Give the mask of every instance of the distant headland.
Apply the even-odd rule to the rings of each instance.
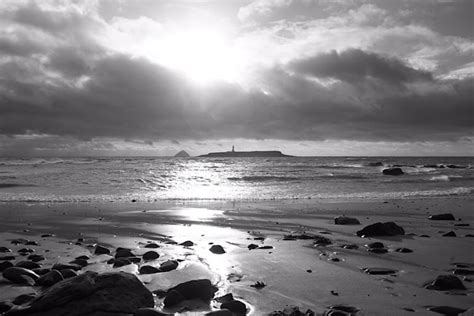
[[[284,154],[280,151],[235,151],[234,146],[233,146],[231,151],[221,152],[213,152],[203,155],[198,156],[201,157],[291,157],[293,156]]]

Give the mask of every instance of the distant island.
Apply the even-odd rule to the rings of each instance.
[[[186,151],[182,150],[180,151],[175,155],[174,156],[174,157],[185,158],[190,157],[190,156]]]
[[[201,157],[253,157],[292,157],[292,156],[284,154],[280,151],[235,151],[234,146],[233,146],[231,151],[221,152],[213,152],[203,155],[198,156]]]

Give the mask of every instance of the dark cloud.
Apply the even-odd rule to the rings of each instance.
[[[339,53],[336,51],[292,62],[289,66],[296,71],[303,74],[316,77],[328,77],[351,82],[356,82],[370,78],[375,78],[390,84],[402,84],[420,80],[432,80],[432,75],[427,72],[414,69],[406,65],[397,59],[384,57],[377,54],[363,51],[359,49],[350,49]]]

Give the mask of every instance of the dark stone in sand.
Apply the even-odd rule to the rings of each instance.
[[[56,235],[52,234],[42,234],[41,236],[42,238],[53,237]]]
[[[382,173],[385,175],[389,175],[396,176],[403,175],[404,173],[402,169],[397,167],[393,168],[388,168],[383,170]]]
[[[53,285],[63,280],[64,280],[64,278],[62,274],[57,270],[51,270],[51,271],[43,275],[36,281],[36,285],[48,287]]]
[[[212,245],[210,249],[208,250],[215,254],[224,254],[225,252],[224,248],[222,246],[218,245]]]
[[[340,248],[348,249],[352,250],[360,248],[358,247],[360,246],[353,244],[345,244],[340,246],[342,247]]]
[[[389,236],[404,235],[405,233],[404,229],[393,222],[384,222],[386,223],[377,222],[377,223],[369,225],[365,227],[361,230],[357,231],[357,236],[371,237],[372,236]]]
[[[474,234],[466,234],[465,237],[474,237]]]
[[[220,310],[212,311],[205,314],[205,316],[233,316],[232,312],[230,310],[226,309],[222,309]]]
[[[394,274],[398,271],[397,270],[385,268],[379,268],[375,267],[373,268],[367,268],[361,269],[366,273],[372,275],[383,275]]]
[[[41,255],[33,254],[29,256],[28,255],[27,259],[34,262],[39,262],[45,260],[45,257]]]
[[[8,280],[14,283],[19,284],[24,284],[33,285],[35,282],[39,277],[37,274],[32,271],[31,270],[19,267],[10,267],[5,269],[2,273],[3,277]]]
[[[35,252],[35,250],[30,248],[23,248],[17,251],[17,252],[22,255],[30,254],[31,253]]]
[[[267,245],[268,246],[262,246],[258,247],[258,249],[262,249],[263,250],[268,249],[272,249],[275,247],[271,246]]]
[[[167,294],[163,302],[164,306],[166,307],[170,307],[176,305],[180,303],[185,299],[182,294],[177,291],[172,289]]]
[[[127,248],[123,248],[119,247],[116,251],[115,258],[136,257],[135,256],[131,251],[131,250]]]
[[[404,247],[395,249],[396,252],[405,253],[410,253],[414,251],[408,248],[402,248]]]
[[[3,261],[5,262],[0,262],[0,272],[2,272],[6,269],[10,267],[13,267],[13,263],[12,263],[9,261]]]
[[[315,246],[316,245],[320,245],[324,246],[327,245],[332,244],[332,242],[329,238],[319,235],[314,235],[313,237]]]
[[[206,279],[197,279],[199,280],[194,280],[186,282],[179,284],[169,291],[175,291],[181,294],[183,298],[187,300],[190,299],[199,299],[205,302],[209,302],[214,296],[214,294],[218,289],[212,284],[210,280]]]
[[[153,249],[161,247],[157,244],[155,243],[150,243],[148,244],[147,244],[143,247],[145,248],[149,248]]]
[[[82,267],[86,267],[88,265],[88,261],[84,259],[75,259],[71,261],[70,260],[70,264],[73,264],[78,265]]]
[[[141,262],[141,258],[137,257],[133,256],[135,257],[128,257],[127,259],[133,263],[139,263]]]
[[[39,244],[35,241],[28,241],[24,244],[26,245],[39,246]]]
[[[466,309],[456,308],[458,307],[444,306],[431,306],[433,307],[429,307],[428,310],[436,313],[449,316],[453,316],[458,315],[466,311]]]
[[[13,304],[10,304],[12,303],[2,301],[1,303],[0,301],[0,314],[4,313],[10,310],[13,306]]]
[[[443,213],[445,214],[440,214],[432,215],[427,218],[430,220],[443,220],[454,221],[455,219],[455,218],[452,214],[448,213]]]
[[[175,245],[179,244],[175,241],[173,240],[169,240],[164,243],[166,244]]]
[[[255,244],[250,244],[247,246],[249,250],[252,250],[258,248],[259,246]]]
[[[50,272],[51,270],[52,269],[44,268],[35,268],[37,269],[33,269],[32,271],[41,276],[46,274]]]
[[[289,305],[291,306],[287,306],[281,311],[275,311],[269,314],[269,316],[315,316],[315,314],[312,310],[308,309],[306,312],[302,312],[299,307],[293,306]],[[347,316],[346,314],[343,316]]]
[[[232,300],[234,301],[227,302],[222,304],[220,308],[230,310],[233,314],[240,315],[244,315],[247,313],[247,309],[245,304],[243,302],[236,300]]]
[[[64,270],[60,270],[60,272],[64,279],[67,279],[72,278],[77,276],[77,274],[74,270],[70,269],[62,269]]]
[[[89,260],[90,258],[90,257],[86,255],[82,255],[77,257],[74,259],[81,260]]]
[[[459,224],[454,224],[455,227],[467,227],[471,225],[467,223],[457,223]]]
[[[150,260],[154,260],[158,258],[159,258],[159,254],[157,252],[153,251],[149,251],[147,252],[142,256],[144,260],[148,261]]]
[[[253,284],[249,286],[251,287],[255,287],[253,288],[259,289],[263,288],[267,285],[263,282],[259,281],[258,281]]]
[[[330,310],[339,311],[346,313],[346,315],[349,314],[354,314],[358,313],[359,309],[359,308],[353,306],[345,305],[334,305],[329,307]]]
[[[175,314],[170,314],[161,312],[153,308],[140,308],[135,312],[133,316],[171,316]]]
[[[174,270],[178,267],[178,262],[175,260],[168,260],[162,263],[161,262],[160,269],[159,267],[160,272],[166,272]]]
[[[434,280],[426,284],[425,284],[424,288],[432,290],[437,290],[441,291],[448,290],[456,290],[454,289],[464,290],[466,289],[461,280],[457,277],[453,275],[440,275]]]
[[[78,271],[82,269],[82,268],[80,265],[76,264],[65,264],[57,263],[53,265],[52,269],[58,270],[60,271],[66,269],[70,269],[76,271]]]
[[[33,269],[39,268],[41,267],[38,263],[31,261],[21,261],[15,264],[17,265],[14,266],[24,268],[32,270]]]
[[[110,254],[110,250],[102,246],[98,245],[97,245],[95,249],[94,254],[99,255],[104,254],[108,254],[106,255]]]
[[[364,245],[369,248],[383,248],[385,247],[383,243],[381,242],[375,242],[371,243]]]
[[[183,246],[188,247],[194,246],[194,243],[192,241],[188,240],[186,241],[179,244],[179,245]]]
[[[430,236],[425,234],[423,234],[418,237],[426,238],[430,238]]]
[[[17,239],[15,239],[11,241],[11,243],[17,245],[22,244],[26,244],[24,243],[28,242],[28,240],[21,238]]]
[[[220,297],[214,299],[218,302],[221,303],[229,302],[234,300],[233,294],[231,293],[227,293],[229,294],[226,294]]]
[[[12,252],[11,249],[10,249],[6,247],[2,246],[1,248],[0,246],[0,253],[7,253]]]
[[[157,268],[152,266],[146,265],[141,267],[140,266],[139,273],[142,274],[152,274],[162,272],[159,268]]]
[[[58,315],[78,316],[83,315],[108,315],[109,313],[126,314],[134,314],[140,307],[154,307],[154,300],[152,295],[140,281],[132,274],[122,272],[118,273],[108,273],[100,274],[88,271],[74,278],[62,281],[52,286],[23,308],[8,315],[33,315],[37,316]]]
[[[338,225],[359,225],[360,223],[358,219],[344,216],[339,216],[334,219],[335,224]]]
[[[31,301],[31,300],[35,298],[35,294],[23,294],[18,296],[11,302],[15,305],[21,305]]]
[[[115,259],[113,263],[113,267],[116,268],[121,267],[126,265],[130,265],[132,262],[127,258],[117,258],[119,259]]]
[[[449,231],[451,232],[448,232],[442,235],[444,237],[456,237],[456,233],[453,231]]]
[[[369,247],[368,252],[370,252],[378,254],[383,254],[388,252],[388,250],[384,248],[370,248]]]
[[[15,260],[15,256],[2,256],[1,258],[0,256],[0,261],[4,261]]]
[[[453,274],[460,275],[474,275],[474,270],[473,270],[458,268],[453,270]]]

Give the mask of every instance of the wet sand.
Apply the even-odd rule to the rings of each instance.
[[[124,271],[136,274],[149,290],[159,293],[188,280],[207,278],[219,288],[215,298],[229,293],[247,305],[248,314],[261,316],[293,304],[303,311],[310,309],[319,315],[327,312],[330,306],[341,304],[358,308],[358,315],[437,315],[427,309],[431,306],[449,306],[467,310],[474,306],[472,275],[457,275],[467,290],[430,290],[423,287],[438,276],[452,274],[457,266],[474,272],[474,235],[474,218],[472,198],[466,197],[411,199],[385,201],[325,202],[312,200],[251,202],[165,202],[150,204],[135,203],[123,204],[0,204],[0,245],[11,249],[12,253],[0,253],[0,257],[13,255],[13,263],[26,259],[18,254],[19,249],[27,247],[47,258],[39,264],[47,268],[56,263],[67,263],[80,255],[87,255],[89,264],[80,271]],[[112,251],[118,247],[128,247],[139,257],[151,249],[144,247],[151,242],[158,244],[159,259],[115,268],[106,263],[112,256],[93,254],[94,246],[99,243]],[[371,223],[393,221],[405,229],[405,236],[360,238],[355,233]],[[0,276],[0,301],[8,301],[22,294],[40,292],[37,287],[14,285]],[[158,267],[166,260],[177,260],[179,264],[177,270],[153,274],[139,274],[139,267],[146,265]],[[210,310],[219,309],[220,303],[213,299],[209,305],[190,306],[193,311],[179,314],[205,313]],[[334,218],[341,215],[356,217],[361,225],[334,225]],[[456,221],[431,221],[427,216],[440,213],[452,213]],[[375,242],[382,242],[386,253],[372,253],[366,245]],[[385,268],[393,271],[387,274],[367,274],[363,268]],[[11,241],[20,238],[35,242],[39,245],[12,244]],[[221,245],[225,251],[222,255],[208,250],[213,244]],[[156,309],[163,309],[162,299],[157,295],[155,299]],[[181,311],[181,307],[163,310],[170,313]],[[345,249],[341,245],[356,245],[358,249]],[[413,251],[408,253],[398,252],[398,248],[406,248]],[[188,240],[193,242],[192,246],[178,245]],[[456,237],[442,236],[451,231],[455,232]],[[327,242],[317,242],[324,237]],[[46,233],[54,236],[41,237]]]

